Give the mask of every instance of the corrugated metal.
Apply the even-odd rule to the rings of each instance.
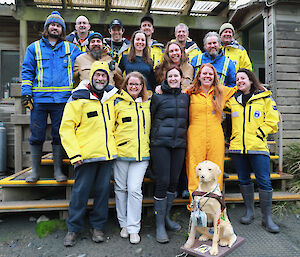
[[[4,4],[2,5],[7,4],[8,5],[15,4],[15,0],[0,0],[0,4]]]
[[[209,13],[210,12],[214,9],[220,4],[219,2],[205,1],[195,1],[195,2],[191,10],[191,13],[195,13],[195,14],[200,12],[205,12]]]
[[[111,7],[113,8],[128,9],[135,10],[133,9],[138,9],[142,10],[146,4],[147,2],[147,0],[112,0],[111,3]]]
[[[152,13],[160,14],[164,14],[179,15],[186,12],[186,9],[189,5],[189,0],[153,0],[151,4],[150,11]],[[131,12],[144,12],[147,5],[149,1],[145,0],[111,0],[109,6],[111,11],[116,12]],[[106,6],[106,0],[74,0],[70,1],[66,1],[66,8],[72,8],[76,9],[81,8],[85,10],[104,10]],[[195,1],[190,12],[190,16],[207,16],[221,3],[217,0],[213,1]],[[46,7],[58,8],[62,8],[63,4],[61,0],[33,0],[37,7],[45,8]],[[6,2],[12,2],[10,1],[3,1]]]
[[[158,10],[165,11],[181,11],[185,5],[186,5],[188,1],[186,0],[154,0],[152,1],[151,10],[160,11]]]

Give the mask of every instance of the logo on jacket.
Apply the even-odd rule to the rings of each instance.
[[[261,112],[257,110],[253,113],[254,118],[258,118],[257,119],[261,117]]]

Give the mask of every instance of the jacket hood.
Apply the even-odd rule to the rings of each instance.
[[[244,47],[242,46],[233,38],[231,42],[225,47],[229,47],[228,46],[238,49],[240,49],[244,50]],[[222,45],[223,47],[223,42]]]
[[[116,101],[118,102],[119,101],[122,99],[123,100],[125,100],[129,102],[142,102],[142,97],[139,97],[135,99],[132,98],[130,94],[126,91],[122,89],[120,92]]]
[[[254,92],[248,101],[252,101],[260,98],[264,98],[271,97],[272,93],[272,92],[268,90],[269,91],[259,91],[255,93]],[[238,90],[234,95],[234,98],[235,96],[237,102],[241,104],[242,104],[242,97],[243,93],[242,92]]]
[[[96,96],[91,93],[90,88],[91,86],[89,80],[84,80],[80,82],[80,83],[76,88],[72,90],[72,94],[68,101],[68,102],[73,101],[78,99],[82,99],[99,100]],[[103,96],[101,99],[101,103],[105,102],[107,100],[112,97],[116,92],[117,94],[118,89],[111,85],[109,85],[105,87]]]
[[[157,40],[153,40],[152,38],[151,46],[157,46],[163,48],[164,48],[164,46],[161,42],[160,44]]]
[[[172,94],[180,94],[181,92],[181,87],[177,88],[172,88],[168,85],[166,80],[164,80],[161,85],[161,90],[162,88],[163,93]]]
[[[109,80],[109,70],[110,72],[109,66],[107,62],[96,61],[92,64],[89,76],[90,80],[91,85],[92,84],[92,80],[94,73],[98,70],[104,71],[107,74],[108,78],[108,82]]]

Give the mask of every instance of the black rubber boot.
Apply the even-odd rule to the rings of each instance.
[[[165,220],[167,204],[167,198],[162,198],[164,199],[154,199],[154,208],[156,219],[156,238],[157,242],[161,243],[165,243],[169,242],[169,239],[166,231],[165,224]]]
[[[259,189],[260,209],[261,207],[262,217],[262,225],[268,232],[275,233],[279,233],[280,231],[279,227],[273,222],[271,214],[272,210],[272,196],[273,190],[267,191]]]
[[[54,178],[55,178],[57,182],[63,182],[67,180],[67,177],[63,174],[62,169],[62,163],[63,153],[63,149],[61,145],[54,145],[52,146],[53,150],[53,154],[54,168]]]
[[[251,184],[247,185],[240,185],[240,189],[244,200],[245,208],[246,206],[246,211],[243,217],[240,218],[240,223],[247,225],[252,223],[254,219],[254,186],[252,182]]]
[[[170,216],[170,211],[173,204],[173,200],[175,199],[176,195],[176,193],[167,192],[167,206],[166,211],[165,224],[167,229],[173,231],[179,231],[181,228],[181,226],[177,223],[176,222],[171,220],[169,214]]]
[[[42,153],[42,145],[30,145],[31,154],[32,168],[31,174],[26,178],[26,182],[30,183],[34,183],[38,181],[40,176],[41,159]]]

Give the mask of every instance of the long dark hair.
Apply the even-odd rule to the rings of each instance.
[[[250,92],[255,93],[261,90],[263,90],[262,86],[255,74],[251,71],[245,68],[240,68],[237,72],[237,73],[241,72],[246,73],[246,74],[248,77],[250,82],[252,82],[251,85]]]
[[[148,44],[148,39],[146,35],[143,31],[139,30],[137,31],[135,31],[132,36],[131,39],[130,43],[131,43],[129,52],[127,57],[129,62],[135,62],[136,58],[136,50],[134,44],[134,40],[137,34],[140,33],[144,34],[145,36],[145,45],[146,43],[144,50],[143,48],[143,53],[142,57],[146,64],[147,63],[148,65],[152,65],[153,63],[150,57],[150,50]]]
[[[66,33],[64,28],[62,26],[62,34],[58,37],[58,41],[64,41],[66,40],[65,36],[66,38]],[[47,25],[44,29],[42,33],[42,36],[48,39],[49,35],[49,30],[48,32],[49,25]]]
[[[169,65],[166,71],[165,76],[165,80],[167,80],[167,76],[168,72],[174,69],[178,70],[180,74],[181,78],[183,78],[183,73],[181,69],[181,68],[176,65],[172,64],[174,65]]]
[[[169,41],[166,46],[165,48],[165,52],[164,54],[162,63],[160,65],[156,67],[155,72],[155,76],[158,83],[160,83],[165,79],[166,71],[167,70],[173,65],[173,66],[176,64],[174,64],[169,56],[169,49],[170,45],[174,44],[178,46],[180,48],[181,52],[181,57],[179,66],[181,66],[186,63],[188,62],[188,57],[184,50],[179,44],[178,42],[174,41]]]
[[[197,94],[201,92],[202,91],[201,87],[200,76],[201,72],[204,67],[208,67],[212,69],[214,73],[214,80],[212,86],[214,86],[214,96],[212,101],[213,103],[214,109],[218,115],[222,116],[222,113],[224,105],[224,94],[222,85],[219,82],[218,76],[216,71],[212,64],[208,63],[206,63],[201,66],[195,78],[192,83],[192,86],[187,90],[188,94]]]

